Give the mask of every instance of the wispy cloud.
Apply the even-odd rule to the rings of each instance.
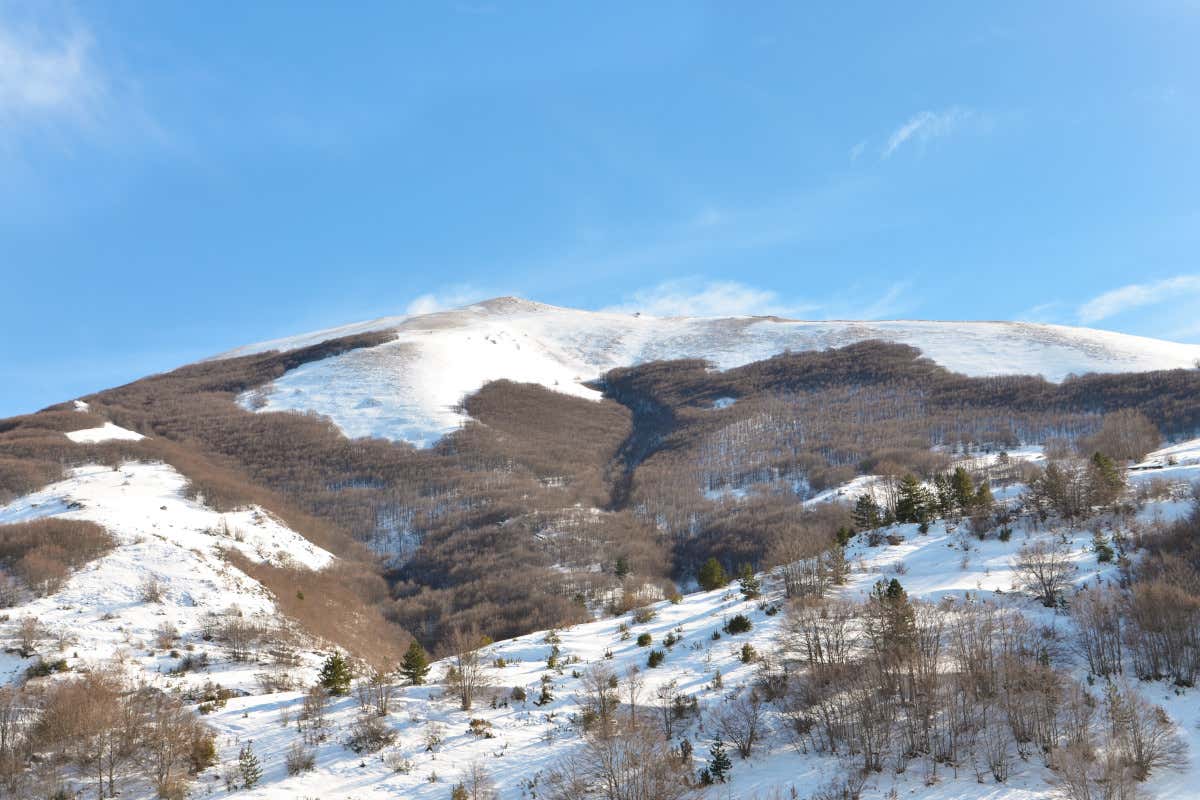
[[[30,22],[20,24],[0,17],[0,125],[11,134],[18,127],[66,123],[82,126],[91,124],[105,102],[108,92],[107,82],[94,57],[94,38],[89,30],[77,24],[65,29],[56,29]]]
[[[1131,284],[1105,292],[1083,303],[1078,309],[1077,316],[1082,323],[1090,324],[1104,320],[1134,309],[1160,304],[1169,300],[1174,301],[1200,294],[1200,275],[1192,274],[1177,276],[1149,283]]]
[[[409,302],[405,310],[405,315],[422,315],[469,305],[504,293],[494,291],[490,292],[473,285],[460,284],[445,287],[420,295]]]
[[[878,319],[894,315],[905,306],[904,297],[908,289],[907,283],[899,283],[886,287],[880,296],[866,295],[853,291],[832,297],[817,299],[788,298],[774,290],[766,289],[731,280],[708,280],[701,277],[670,280],[631,292],[619,303],[602,310],[626,313],[638,312],[661,317],[688,316],[702,317],[767,316],[815,319]]]
[[[960,106],[955,106],[941,111],[923,110],[914,115],[894,130],[889,137],[881,153],[882,158],[887,159],[907,144],[916,144],[922,147],[937,139],[947,137],[960,130],[968,123],[978,118],[977,112]]]
[[[669,317],[678,316],[696,316],[711,317],[768,315],[789,316],[805,313],[817,307],[811,304],[784,301],[776,291],[757,288],[735,281],[712,281],[696,278],[670,280],[634,291],[619,304],[603,310],[627,313],[639,312],[655,316]]]

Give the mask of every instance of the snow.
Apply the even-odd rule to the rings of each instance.
[[[583,398],[599,399],[599,392],[585,385],[613,368],[663,359],[706,358],[724,370],[784,352],[838,347],[871,338],[910,344],[951,370],[970,375],[1040,374],[1054,381],[1073,373],[1141,371],[1191,366],[1200,355],[1200,345],[1183,344],[1085,328],[1009,322],[881,321],[800,321],[766,317],[712,318],[663,317],[561,308],[513,298],[500,298],[460,309],[419,316],[385,318],[239,348],[218,357],[229,357],[274,349],[285,350],[363,331],[394,330],[396,339],[372,348],[361,348],[297,368],[263,389],[242,396],[244,406],[262,411],[313,411],[330,417],[348,437],[375,436],[427,446],[466,421],[458,403],[489,381],[500,379],[534,383]]]
[[[265,773],[260,787],[227,794],[214,768],[199,777],[194,796],[290,800],[296,797],[445,799],[462,766],[477,758],[496,780],[502,800],[531,797],[526,784],[581,742],[571,716],[579,711],[580,682],[573,672],[601,662],[620,675],[633,664],[643,669],[642,705],[653,704],[655,688],[676,680],[679,692],[698,696],[703,707],[719,703],[723,694],[754,681],[758,666],[740,662],[739,648],[748,641],[761,653],[770,653],[784,616],[742,599],[736,588],[691,594],[678,603],[658,602],[653,620],[640,624],[608,618],[558,631],[561,673],[547,668],[550,632],[538,632],[488,646],[486,663],[502,657],[507,665],[487,669],[502,698],[516,685],[525,688],[530,699],[491,706],[486,700],[464,713],[439,685],[401,689],[387,721],[398,737],[386,754],[410,758],[413,768],[407,775],[392,771],[379,755],[356,755],[345,746],[345,733],[358,712],[354,697],[333,700],[328,738],[316,747],[316,770],[288,777],[283,755],[299,737],[294,724],[281,724],[281,711],[295,715],[302,701],[299,691],[262,695],[254,680],[257,664],[236,665],[215,657],[207,673],[167,676],[175,659],[153,651],[154,630],[165,620],[175,624],[197,652],[220,652],[198,636],[205,614],[235,606],[249,614],[275,614],[274,605],[262,587],[220,559],[220,547],[237,547],[253,557],[280,563],[291,560],[319,569],[333,558],[257,508],[223,515],[184,497],[185,479],[165,464],[128,463],[118,469],[96,466],[78,468],[65,480],[0,508],[0,524],[53,515],[102,523],[120,541],[116,550],[72,576],[63,591],[7,611],[13,621],[32,613],[52,628],[70,628],[79,638],[66,652],[72,666],[114,659],[166,689],[212,680],[249,692],[204,718],[216,730],[222,763],[231,763],[241,745],[251,741]],[[841,594],[860,599],[879,579],[897,577],[911,597],[936,603],[977,594],[1018,608],[1035,619],[1062,629],[1070,623],[1013,586],[1012,557],[1033,537],[1065,539],[1077,565],[1075,585],[1113,578],[1113,566],[1099,564],[1090,549],[1092,530],[1014,528],[1012,539],[979,541],[939,522],[924,536],[911,524],[889,529],[904,539],[899,545],[871,547],[859,536],[847,549],[852,572]],[[937,784],[925,786],[920,769],[874,775],[862,795],[870,800],[896,795],[944,800],[1028,800],[1056,797],[1050,772],[1036,759],[1017,762],[1007,784],[977,783],[970,769],[942,770]],[[751,798],[794,785],[802,798],[846,768],[835,756],[796,752],[777,728],[748,762],[734,758],[733,782],[716,788],[709,798]],[[1151,796],[1184,797],[1200,779],[1200,693],[1149,682],[1136,687],[1167,710],[1193,745],[1187,772],[1160,772],[1146,787]],[[646,669],[647,649],[635,644],[638,633],[650,633],[657,648],[670,632],[682,636],[659,669]],[[745,613],[755,625],[749,634],[711,639],[731,615]],[[1141,516],[1170,520],[1188,511],[1188,505],[1174,500],[1149,504]],[[700,768],[713,732],[708,721],[685,730],[696,746],[695,767]],[[162,603],[144,602],[137,589],[148,574],[168,587]],[[431,721],[444,727],[445,741],[434,753],[426,751],[423,734]],[[553,675],[554,701],[541,707],[533,704],[542,674]],[[13,678],[29,663],[9,653],[0,657],[0,675]],[[476,737],[467,731],[470,718],[490,722],[494,738]],[[303,679],[313,681],[318,654],[304,653]],[[763,583],[768,603],[781,599],[778,580],[770,577]],[[854,487],[842,487],[842,500],[867,486],[868,477]],[[149,799],[144,787],[125,791],[130,800]],[[711,687],[715,671],[720,670],[725,689]],[[631,635],[623,639],[617,623],[628,622]],[[434,664],[431,679],[445,671],[445,662]]]
[[[546,661],[552,647],[544,630],[487,647],[486,661],[502,657],[508,666],[488,670],[502,697],[514,686],[525,687],[530,700],[492,709],[486,701],[463,713],[439,686],[405,688],[388,720],[399,736],[389,752],[409,758],[413,768],[407,775],[391,772],[378,755],[359,757],[334,740],[318,746],[316,771],[288,778],[281,767],[284,753],[297,735],[278,726],[281,706],[299,707],[299,693],[236,699],[209,719],[227,739],[252,740],[268,776],[262,787],[236,796],[275,800],[300,796],[434,799],[445,798],[463,766],[478,759],[497,783],[501,800],[529,798],[527,784],[582,742],[570,716],[578,712],[581,684],[572,672],[598,663],[608,665],[619,677],[630,664],[640,666],[645,682],[640,703],[653,704],[655,688],[676,680],[680,692],[699,696],[702,705],[718,703],[723,695],[754,680],[757,666],[741,663],[737,651],[748,641],[761,653],[771,652],[784,615],[769,616],[756,602],[746,602],[734,588],[686,595],[679,604],[657,602],[653,621],[634,625],[628,617],[601,620],[557,631],[564,671],[548,670]],[[1077,564],[1076,585],[1112,577],[1114,568],[1096,563],[1089,530],[1015,530],[1010,542],[975,540],[947,530],[939,523],[929,535],[920,535],[912,525],[892,528],[906,539],[899,546],[870,547],[859,537],[848,550],[853,572],[842,594],[859,599],[881,578],[898,577],[912,598],[935,602],[981,595],[1063,630],[1070,623],[1013,586],[1012,557],[1032,537],[1066,537]],[[883,800],[894,788],[899,796],[951,800],[1043,800],[1058,796],[1051,772],[1037,759],[1016,762],[1008,783],[977,782],[969,767],[940,770],[937,784],[926,786],[917,764],[901,775],[888,771],[871,777],[862,797]],[[795,786],[801,799],[845,769],[845,763],[830,755],[796,752],[777,728],[748,762],[734,757],[732,782],[715,788],[709,798],[766,798],[772,790]],[[1176,719],[1188,739],[1196,740],[1195,725],[1200,719],[1200,694],[1152,683],[1135,685]],[[1200,777],[1200,753],[1195,741],[1186,773],[1159,772],[1146,787],[1151,796],[1184,796]],[[683,641],[669,650],[663,666],[646,669],[647,648],[635,645],[638,633],[651,633],[654,648],[681,627]],[[751,618],[754,628],[749,634],[711,639],[729,617],[739,612]],[[686,728],[696,747],[695,768],[702,766],[713,731],[710,724]],[[354,700],[339,700],[330,717],[342,731],[356,716]],[[431,721],[444,727],[445,740],[435,753],[426,751],[422,735]],[[541,708],[533,704],[542,674],[553,674],[554,700]],[[469,719],[487,720],[495,738],[481,738],[468,733]],[[780,586],[770,577],[764,585],[769,599],[778,601]],[[710,687],[716,669],[722,673],[724,691]],[[630,637],[623,640],[617,628],[619,621],[629,623]],[[430,675],[437,676],[447,665],[440,661]]]
[[[107,421],[103,426],[96,428],[77,430],[65,433],[68,438],[77,443],[92,444],[105,441],[118,440],[136,441],[145,438],[143,435],[116,425]]]
[[[1193,482],[1200,481],[1200,439],[1192,439],[1160,449],[1149,454],[1142,461],[1131,468],[1130,477],[1136,481],[1158,479]]]

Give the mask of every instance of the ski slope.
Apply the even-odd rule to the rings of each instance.
[[[224,353],[219,358],[303,347],[331,338],[378,330],[393,330],[397,338],[383,345],[356,350],[294,369],[264,389],[242,396],[244,406],[263,411],[313,411],[329,417],[348,437],[379,437],[426,446],[462,425],[466,418],[458,406],[463,398],[498,378],[533,383],[579,397],[598,399],[601,394],[585,385],[610,369],[663,359],[705,358],[724,370],[785,352],[836,347],[875,338],[912,345],[943,366],[966,375],[1039,374],[1055,382],[1073,373],[1137,371],[1189,367],[1200,357],[1200,347],[1092,329],[1015,322],[855,321],[799,321],[768,317],[712,318],[665,318],[634,314],[573,310],[512,298],[499,298],[459,309],[412,317],[391,317],[248,346]]]

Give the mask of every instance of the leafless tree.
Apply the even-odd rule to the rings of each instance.
[[[637,714],[638,702],[645,682],[640,669],[636,664],[630,664],[625,671],[624,687],[629,709],[629,724],[633,726],[637,725]]]
[[[486,769],[478,759],[472,759],[460,773],[459,785],[464,789],[467,800],[494,800],[497,796],[495,783]]]
[[[650,726],[624,727],[605,739],[590,735],[582,750],[567,756],[548,772],[545,782],[548,800],[682,800],[692,794],[690,766],[683,764],[666,739]]]
[[[1046,607],[1054,607],[1075,568],[1069,553],[1062,545],[1042,539],[1021,547],[1012,563],[1017,579],[1023,587],[1034,593]]]
[[[451,634],[448,645],[451,656],[451,665],[447,672],[446,682],[459,697],[461,710],[470,710],[479,692],[489,684],[484,656],[481,651],[485,644],[483,638],[475,628],[466,629],[456,628]]]
[[[1086,660],[1090,671],[1097,676],[1107,676],[1121,673],[1123,660],[1122,639],[1122,617],[1121,598],[1116,590],[1105,587],[1092,587],[1080,591],[1071,599],[1070,614],[1075,624],[1078,649]]]
[[[618,688],[619,684],[615,672],[603,662],[594,665],[583,672],[580,681],[582,692],[580,703],[592,733],[601,738],[607,738],[613,734],[616,724],[616,713],[619,703]]]
[[[741,757],[745,759],[751,756],[754,748],[766,732],[766,710],[760,696],[753,690],[743,690],[729,697],[714,710],[713,716],[717,729],[723,737],[733,743]]]

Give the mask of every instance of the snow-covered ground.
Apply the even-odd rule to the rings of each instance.
[[[831,348],[872,338],[911,344],[947,368],[970,375],[1039,374],[1056,381],[1071,373],[1140,371],[1191,366],[1200,355],[1200,345],[1182,344],[1091,329],[1014,322],[856,321],[798,321],[764,317],[724,318],[662,318],[645,315],[572,310],[511,298],[500,298],[460,309],[413,317],[391,317],[243,347],[221,355],[227,357],[274,349],[289,350],[333,338],[372,330],[395,330],[397,339],[382,345],[360,349],[294,369],[264,389],[242,397],[245,406],[261,410],[310,410],[329,416],[349,437],[376,436],[427,446],[464,422],[458,403],[489,381],[500,379],[535,383],[580,397],[598,398],[600,394],[582,384],[613,368],[662,359],[707,358],[723,370],[784,352]]]
[[[84,429],[67,432],[65,435],[74,442],[84,444],[92,444],[107,441],[119,440],[136,441],[145,438],[142,434],[118,426],[110,422],[106,422],[103,426],[96,428]],[[85,404],[82,410],[87,410]]]
[[[549,669],[550,632],[539,632],[487,647],[486,660],[503,659],[506,666],[488,669],[497,695],[507,700],[497,709],[485,700],[466,713],[438,686],[405,688],[389,719],[399,738],[382,754],[360,758],[334,739],[317,748],[317,769],[311,773],[288,778],[281,765],[286,750],[298,735],[278,723],[281,708],[297,708],[301,698],[296,693],[236,699],[210,719],[228,736],[251,741],[267,767],[267,782],[260,789],[237,796],[277,799],[305,796],[328,798],[445,798],[463,766],[477,759],[496,781],[502,800],[531,797],[528,784],[581,741],[571,716],[578,713],[581,684],[574,672],[605,663],[620,677],[631,664],[640,667],[645,681],[640,703],[651,706],[657,688],[675,680],[679,692],[699,697],[702,708],[718,703],[723,695],[755,680],[757,667],[739,660],[740,645],[748,641],[761,653],[771,653],[784,615],[768,615],[757,601],[743,601],[734,584],[730,589],[686,595],[680,603],[658,602],[653,621],[635,625],[629,617],[605,619],[556,632],[562,670]],[[879,579],[897,577],[913,599],[935,602],[972,595],[1015,607],[1066,634],[1070,623],[1063,615],[1045,609],[1015,586],[1011,562],[1016,550],[1034,537],[1066,538],[1077,565],[1075,585],[1109,578],[1112,568],[1097,563],[1089,530],[1015,531],[1010,542],[982,541],[945,530],[940,523],[926,536],[910,525],[893,528],[905,541],[899,545],[873,548],[858,540],[849,547],[854,572],[841,594],[860,599]],[[898,796],[951,800],[1026,800],[1057,797],[1052,773],[1036,759],[1017,763],[1007,783],[977,782],[971,768],[943,769],[936,785],[927,786],[919,768],[898,775],[886,770],[870,779],[863,797],[883,800],[894,788]],[[732,782],[712,789],[711,798],[767,798],[772,790],[795,787],[800,798],[807,798],[818,785],[837,776],[847,765],[833,756],[797,753],[777,727],[750,761],[734,760]],[[1200,694],[1159,684],[1138,684],[1149,699],[1164,706],[1193,747],[1187,772],[1162,772],[1147,785],[1151,797],[1184,797],[1200,779],[1200,748],[1195,727],[1200,720]],[[701,720],[687,724],[684,734],[696,744],[696,769],[702,767],[715,729],[703,713]],[[636,637],[648,632],[658,648],[669,633],[681,636],[659,668],[646,668],[647,647],[638,647]],[[751,633],[712,640],[728,618],[739,613],[749,616],[755,626]],[[356,702],[347,698],[336,703],[331,725],[344,731],[356,715]],[[543,675],[552,675],[554,701],[543,706],[534,705]],[[433,753],[426,750],[425,735],[431,723],[442,727],[445,741]],[[468,729],[470,719],[486,720],[493,738],[480,738]],[[383,759],[408,759],[410,772],[396,774]],[[526,689],[528,701],[508,700],[513,686]],[[778,600],[779,584],[768,580],[768,600]],[[711,686],[719,670],[724,688]],[[438,663],[431,674],[437,675],[446,665]],[[628,623],[628,637],[617,626]]]
[[[236,606],[247,614],[275,615],[274,604],[263,588],[218,557],[219,548],[236,547],[253,558],[279,563],[290,560],[318,569],[333,558],[258,509],[222,515],[184,497],[184,479],[167,465],[131,463],[117,469],[95,466],[77,469],[65,480],[0,508],[0,524],[54,515],[104,524],[118,540],[118,548],[72,576],[61,592],[6,611],[14,621],[32,613],[51,629],[68,629],[75,637],[63,653],[72,668],[114,659],[166,689],[212,681],[246,692],[204,718],[216,729],[222,764],[232,763],[241,745],[251,743],[265,774],[260,787],[227,794],[217,767],[201,775],[193,795],[281,800],[307,796],[341,800],[400,797],[444,800],[463,766],[477,759],[496,781],[502,800],[532,797],[529,783],[582,741],[572,717],[579,712],[580,672],[595,664],[607,664],[619,677],[633,664],[643,669],[642,705],[654,704],[656,688],[675,680],[678,692],[698,697],[703,714],[683,727],[683,734],[696,744],[695,769],[702,766],[715,731],[708,713],[728,693],[755,680],[757,665],[741,663],[740,648],[747,641],[760,653],[772,653],[784,615],[766,612],[781,597],[777,579],[766,580],[766,605],[742,599],[735,586],[654,604],[655,618],[637,625],[629,617],[604,619],[556,632],[560,668],[549,668],[552,632],[540,632],[493,644],[485,652],[494,689],[468,713],[438,685],[400,689],[387,722],[398,738],[380,754],[359,755],[346,748],[347,733],[358,712],[352,696],[331,703],[327,740],[315,746],[316,769],[293,777],[285,774],[284,755],[300,738],[295,721],[302,702],[301,692],[262,693],[255,680],[258,663],[233,664],[200,634],[206,614]],[[859,599],[880,579],[898,578],[912,599],[949,603],[971,595],[1010,605],[1067,635],[1070,623],[1063,615],[1043,608],[1015,585],[1011,559],[1019,548],[1037,536],[1066,542],[1076,566],[1074,585],[1110,579],[1113,567],[1096,562],[1091,529],[1032,529],[1017,524],[1009,541],[981,540],[938,522],[924,536],[912,525],[892,526],[901,542],[872,548],[859,536],[847,550],[852,572],[840,594]],[[927,787],[920,769],[873,775],[863,796],[875,800],[895,795],[943,800],[1027,800],[1057,796],[1050,772],[1036,759],[1017,762],[1008,783],[978,782],[970,768],[940,771],[937,783]],[[758,798],[794,786],[800,799],[847,768],[837,757],[796,751],[774,720],[772,732],[748,762],[735,757],[732,782],[715,788],[709,798]],[[1192,748],[1186,772],[1159,772],[1146,787],[1151,797],[1185,797],[1200,781],[1200,693],[1159,684],[1138,684],[1139,691],[1168,710]],[[182,633],[179,646],[213,654],[208,670],[181,676],[167,674],[179,659],[154,648],[155,630],[168,621]],[[1140,518],[1171,520],[1187,512],[1189,505],[1176,497],[1149,503]],[[670,633],[680,638],[657,669],[646,667],[648,650],[635,640],[647,632],[658,649]],[[712,638],[738,612],[754,621],[750,633]],[[0,675],[9,681],[30,663],[12,654],[0,656]],[[139,590],[148,575],[162,581],[166,591],[161,602],[147,602]],[[311,682],[320,655],[305,651],[300,676]],[[551,675],[554,700],[535,706],[543,675]],[[432,752],[425,746],[430,724],[442,727],[444,742]],[[861,480],[824,499],[850,500],[868,483]],[[469,732],[472,718],[490,724],[490,738]],[[525,689],[526,701],[511,700],[513,687]],[[125,794],[133,800],[146,796],[134,787]],[[437,663],[430,677],[440,677],[447,665]],[[712,684],[719,670],[724,687]]]
[[[0,525],[51,516],[90,521],[104,526],[117,542],[116,549],[75,573],[60,592],[5,610],[13,621],[32,615],[50,630],[70,630],[75,641],[63,654],[72,667],[116,659],[153,675],[175,666],[176,659],[152,652],[156,629],[169,621],[190,641],[203,648],[198,635],[206,614],[236,608],[248,615],[276,615],[275,603],[261,585],[227,563],[220,555],[221,549],[238,549],[252,559],[279,564],[292,562],[319,569],[334,558],[260,509],[221,514],[183,497],[185,479],[168,465],[128,463],[117,469],[92,465],[73,470],[70,477],[0,508]],[[32,663],[11,653],[0,656],[0,680],[9,681]],[[143,595],[149,580],[158,582],[163,596],[159,602],[147,602]],[[253,683],[253,670],[233,678],[235,683]]]

